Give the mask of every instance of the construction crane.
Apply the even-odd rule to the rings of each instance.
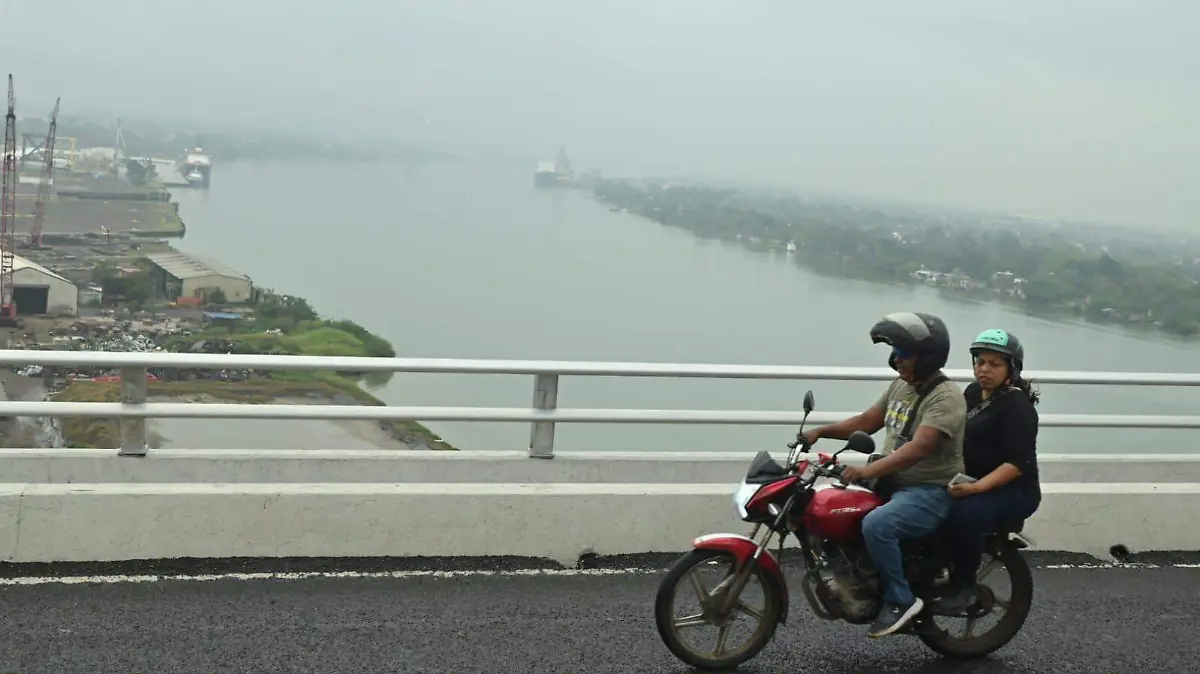
[[[114,142],[114,151],[111,165],[109,169],[110,174],[114,177],[119,177],[121,161],[124,157],[126,152],[126,145],[123,133],[121,120],[119,117],[116,122],[116,132]]]
[[[60,99],[57,99],[51,116],[48,134],[43,144],[44,164],[34,209],[34,221],[30,231],[29,244],[36,248],[41,248],[43,244],[43,226],[45,210],[45,204],[49,197],[52,176],[57,123]]]
[[[16,180],[17,166],[15,99],[12,74],[8,75],[8,91],[4,146],[3,167],[0,192],[0,327],[20,327],[13,295],[14,245]]]

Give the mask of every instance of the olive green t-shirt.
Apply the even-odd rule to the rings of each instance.
[[[953,381],[945,380],[933,389],[922,402],[911,431],[914,436],[919,426],[930,426],[944,433],[934,452],[913,466],[893,474],[896,486],[907,486],[919,484],[934,484],[945,486],[957,474],[964,471],[963,446],[967,409],[963,393]],[[898,449],[897,441],[919,397],[917,390],[911,384],[896,378],[876,404],[884,409],[886,436],[881,452],[886,455]]]

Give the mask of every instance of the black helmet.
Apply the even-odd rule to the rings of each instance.
[[[924,313],[901,312],[887,315],[871,328],[870,335],[873,343],[887,343],[895,350],[916,356],[915,373],[918,379],[924,379],[933,375],[946,365],[950,350],[950,339],[948,330],[944,322],[936,316]],[[895,360],[896,356],[894,352],[887,363],[896,370]]]
[[[1024,364],[1024,349],[1016,335],[1000,329],[989,329],[980,333],[971,345],[970,352],[973,360],[981,352],[985,351],[997,353],[1005,357],[1010,369],[1010,378],[1014,383],[1018,381]]]

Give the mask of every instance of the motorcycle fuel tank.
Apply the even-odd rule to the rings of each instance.
[[[877,495],[866,489],[853,486],[839,487],[830,484],[817,488],[805,510],[802,520],[808,531],[822,539],[835,540],[852,540],[860,537],[862,520],[871,511],[884,503]]]

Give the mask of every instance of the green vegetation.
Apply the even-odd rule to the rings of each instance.
[[[248,325],[229,328],[212,327],[197,334],[171,337],[165,346],[167,350],[176,351],[198,340],[211,339],[229,340],[231,352],[241,354],[297,355],[355,357],[394,357],[394,351],[387,341],[371,334],[369,343],[349,331],[335,326],[343,321],[309,321],[298,323],[284,332],[275,333],[253,332],[254,319],[248,319]]]
[[[159,345],[171,352],[187,351],[200,342],[214,342],[218,353],[390,358],[397,355],[391,343],[352,321],[322,319],[305,299],[256,288],[252,301],[245,307],[243,318],[211,324],[200,332],[169,337]],[[384,385],[392,373],[305,371],[254,373],[249,381],[233,382],[204,379],[150,383],[150,395],[202,395],[221,400],[261,404],[280,397],[349,398],[361,405],[381,405],[385,404],[359,386],[358,381],[364,378],[372,385]],[[104,262],[95,267],[92,278],[103,286],[105,297],[121,297],[125,303],[140,309],[163,303],[164,299],[156,297],[151,273],[147,270],[120,277],[116,262]],[[64,434],[71,447],[114,447],[120,432],[116,420],[89,418],[68,420],[64,425]],[[411,446],[447,451],[456,449],[415,421],[382,422],[393,437]],[[57,397],[66,401],[117,401],[120,384],[102,382],[74,382]],[[210,303],[224,306],[221,296],[209,295]],[[195,373],[182,372],[185,379]],[[169,377],[175,373],[154,373]]]
[[[93,280],[101,286],[103,295],[109,298],[118,298],[122,301],[133,306],[142,307],[153,302],[155,298],[155,285],[150,272],[145,270],[132,274],[121,276],[115,265],[107,264],[99,264],[93,270]]]
[[[910,211],[781,196],[751,196],[738,190],[600,180],[593,191],[598,200],[669,226],[684,228],[700,237],[742,242],[753,247],[780,248],[794,241],[797,261],[824,273],[872,280],[913,282],[915,271],[942,272],[928,283],[949,286],[973,296],[1004,298],[1034,312],[1068,312],[1095,321],[1146,325],[1182,336],[1200,333],[1200,267],[1178,249],[1173,259],[1135,247],[1120,251],[1080,241],[1052,227],[1021,231],[979,218],[958,220]]]
[[[391,343],[352,321],[321,319],[304,299],[260,290],[251,315],[226,327],[212,327],[198,334],[172,337],[165,345],[166,350],[175,351],[201,339],[222,339],[230,341],[231,352],[249,354],[297,355],[395,358],[395,351]]]
[[[151,221],[152,226],[147,229],[130,232],[138,236],[151,236],[155,237],[168,236],[184,236],[186,229],[186,225],[179,213],[179,202],[158,202],[162,205]]]
[[[396,355],[391,343],[352,321],[322,319],[303,298],[277,294],[269,290],[258,289],[251,313],[245,317],[221,326],[213,325],[198,333],[170,337],[162,346],[169,351],[182,351],[201,340],[216,340],[221,342],[221,351],[236,354],[324,356],[373,358],[390,358]],[[361,401],[363,396],[375,400],[357,386],[352,378],[364,376],[362,372],[331,373],[325,372],[272,372],[270,378],[292,381],[317,381],[332,385]],[[384,378],[373,376],[373,384],[383,385],[390,376]]]

